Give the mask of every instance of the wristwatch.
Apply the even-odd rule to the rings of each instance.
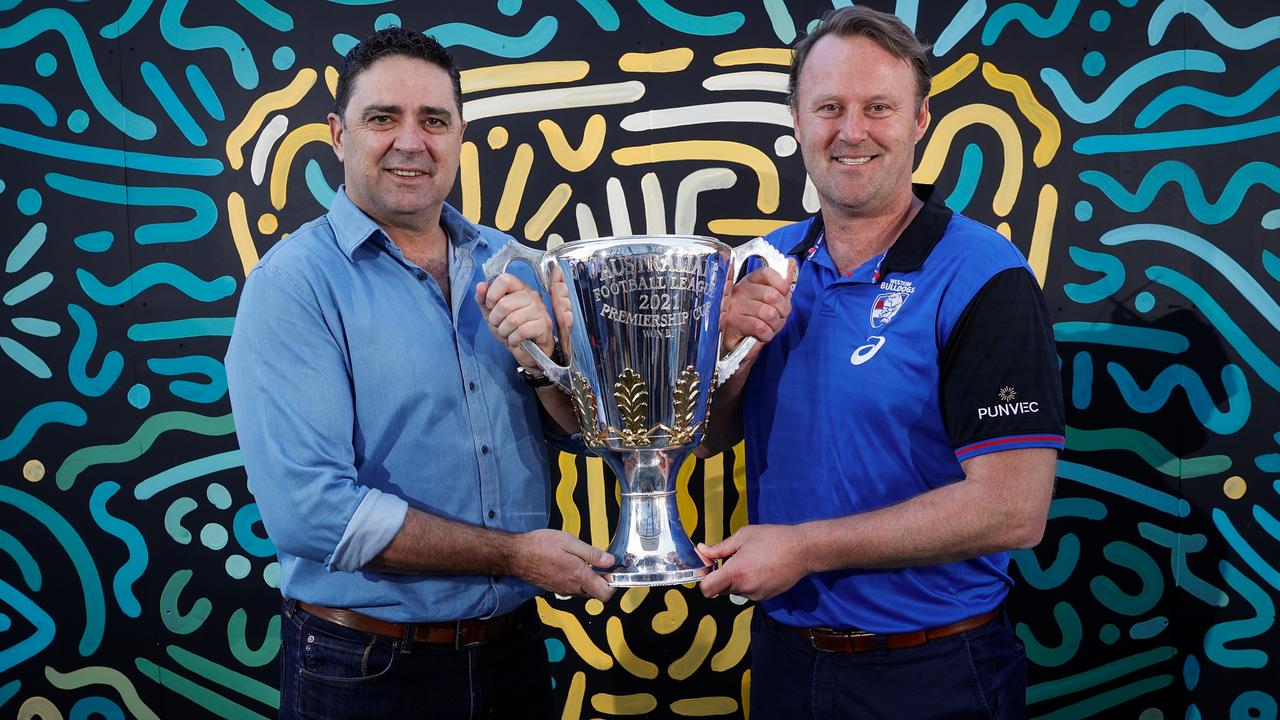
[[[517,366],[517,374],[525,383],[534,388],[546,387],[553,384],[552,380],[544,374],[535,374],[536,371],[521,366]],[[566,364],[566,360],[561,345],[557,339],[553,346],[553,351],[550,356],[550,359],[557,364],[562,365]]]

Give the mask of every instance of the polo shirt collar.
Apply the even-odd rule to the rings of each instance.
[[[888,250],[881,265],[881,277],[894,272],[909,272],[919,269],[942,237],[954,212],[945,205],[933,185],[913,184],[913,193],[924,201],[924,205]],[[823,217],[819,212],[813,218],[801,241],[789,250],[788,254],[802,260],[810,248],[814,246],[823,230]]]
[[[345,191],[345,186],[339,186],[327,215],[339,246],[349,260],[353,260],[357,249],[373,237],[386,237],[379,225],[350,200]],[[450,251],[461,248],[487,247],[487,243],[478,227],[471,223],[459,212],[446,202],[442,207],[441,222],[451,243]]]

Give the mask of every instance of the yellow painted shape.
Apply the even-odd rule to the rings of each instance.
[[[618,59],[618,66],[624,72],[647,73],[666,73],[683,71],[689,66],[695,56],[691,48],[673,48],[668,50],[646,53],[640,53],[632,52],[624,54]]]
[[[1223,489],[1224,495],[1233,500],[1238,500],[1244,496],[1247,490],[1247,482],[1239,475],[1230,477],[1224,482]]]
[[[487,141],[490,148],[496,150],[505,147],[509,140],[509,133],[505,127],[501,126],[495,126],[487,133]]]
[[[33,459],[28,461],[23,465],[22,472],[23,477],[30,482],[37,482],[43,479],[46,473],[46,469],[43,463],[37,459]]]
[[[622,668],[637,677],[651,680],[658,677],[659,669],[657,665],[637,656],[627,643],[622,622],[618,616],[609,617],[606,624],[606,637],[614,657]]]
[[[967,53],[949,66],[932,77],[930,96],[935,96],[950,89],[970,75],[980,64],[979,56],[974,53]]]
[[[619,165],[628,166],[661,162],[695,160],[739,163],[754,169],[759,181],[757,207],[762,213],[772,213],[778,209],[780,191],[778,172],[771,158],[755,147],[736,141],[702,140],[688,140],[620,148],[612,153],[613,160]]]
[[[650,587],[632,587],[625,591],[619,603],[620,609],[625,613],[630,613],[637,609],[650,592]]]
[[[326,86],[331,96],[336,99],[337,87],[339,76],[338,70],[333,66],[326,66],[324,73],[324,78]]]
[[[725,646],[711,658],[711,669],[716,672],[722,672],[737,666],[744,658],[750,643],[750,627],[754,606],[750,606],[741,611],[734,619],[731,630],[729,639]]]
[[[524,229],[524,236],[526,240],[535,242],[541,239],[552,222],[557,218],[569,201],[572,195],[572,187],[566,183],[559,183],[548,195],[539,208],[527,222]]]
[[[591,166],[597,159],[603,147],[607,128],[607,123],[601,114],[593,114],[584,125],[583,139],[576,150],[571,146],[561,127],[554,120],[544,119],[537,124],[545,139],[552,156],[559,165],[570,172],[579,172]]]
[[[1056,117],[1037,100],[1028,82],[1019,75],[1002,73],[989,61],[983,64],[983,76],[992,87],[1011,93],[1024,116],[1038,128],[1041,137],[1033,150],[1033,162],[1038,167],[1045,167],[1053,158],[1061,145],[1062,137],[1061,125]]]
[[[688,717],[715,717],[729,715],[738,709],[738,703],[732,698],[724,696],[709,696],[705,697],[681,699],[670,703],[670,709],[677,715]]]
[[[972,125],[985,125],[993,129],[1001,140],[1004,154],[1004,164],[992,204],[994,212],[1004,218],[1011,211],[1020,189],[1023,173],[1023,147],[1022,140],[1014,120],[1002,109],[985,103],[974,103],[959,108],[949,113],[939,121],[913,175],[913,182],[928,184],[935,182],[940,173],[953,141],[959,131]]]
[[[258,218],[257,225],[258,230],[261,234],[268,235],[274,233],[278,228],[278,220],[275,215],[268,213],[264,213]]]
[[[704,510],[704,542],[708,544],[719,543],[724,537],[724,470],[723,455],[719,454],[703,460]]]
[[[274,159],[270,179],[270,194],[273,207],[277,210],[282,210],[286,202],[288,177],[290,168],[297,153],[304,145],[314,142],[320,142],[331,145],[330,127],[325,123],[310,123],[299,127],[289,132],[281,143]]]
[[[573,674],[567,694],[561,716],[561,720],[578,720],[581,716],[582,706],[585,696],[586,682],[585,673],[580,671]]]
[[[558,628],[563,632],[575,654],[590,666],[598,670],[610,670],[614,664],[613,658],[595,645],[588,636],[577,617],[570,613],[554,608],[544,598],[537,598],[537,606],[540,617],[545,624]]]
[[[748,520],[745,462],[744,443],[740,441],[732,450],[734,457],[733,485],[737,494],[737,499],[730,518],[729,532],[732,534],[746,525]]]
[[[655,614],[651,622],[651,626],[656,633],[664,635],[669,634],[679,628],[684,622],[688,616],[688,606],[682,592],[675,588],[668,588],[664,594],[666,609]]]
[[[611,530],[608,525],[607,521],[605,497],[605,480],[603,468],[603,461],[598,457],[587,457],[586,461],[587,473],[587,494],[591,544],[597,548],[605,550],[608,546]]]
[[[577,469],[574,455],[564,452],[558,452],[559,479],[555,491],[556,504],[562,518],[562,530],[575,537],[581,536],[581,516],[573,497],[578,481]]]
[[[245,116],[227,137],[226,146],[227,157],[233,169],[240,169],[244,162],[242,151],[244,145],[256,134],[269,113],[294,106],[310,91],[317,78],[316,70],[305,68],[298,72],[293,81],[282,89],[265,94],[252,104]]]
[[[241,261],[243,273],[246,277],[258,261],[259,257],[248,223],[244,200],[238,193],[233,191],[229,195],[227,199],[228,221],[234,245]]]
[[[611,715],[643,715],[651,712],[657,708],[657,699],[651,694],[643,693],[628,695],[616,695],[605,693],[597,693],[591,697],[591,706],[599,712]]]
[[[586,61],[542,61],[482,67],[462,71],[460,75],[462,92],[467,93],[481,92],[495,89],[572,82],[582,79],[589,73],[590,65]]]
[[[748,48],[720,53],[713,57],[714,64],[721,67],[755,64],[763,64],[789,67],[792,59],[792,51],[787,48]]]
[[[462,203],[462,213],[471,223],[479,223],[481,212],[481,199],[482,195],[479,172],[478,149],[474,142],[467,141],[462,144],[460,151],[460,160],[459,175],[461,187]]]
[[[61,673],[50,666],[45,666],[45,674],[48,681],[60,690],[70,690],[92,685],[107,685],[114,689],[119,695],[125,706],[136,720],[159,720],[159,716],[142,701],[131,679],[117,669],[101,665],[85,667],[65,673]]]
[[[561,720],[579,720],[582,715],[582,701],[586,696],[586,673],[573,673],[573,679],[568,682],[568,693],[564,700],[564,708],[561,712]]]
[[[696,465],[696,460],[691,453],[685,460],[677,471],[676,486],[676,501],[681,524],[686,534],[691,536],[698,526],[699,513],[697,504],[692,498],[689,486],[692,475]]]
[[[508,172],[504,188],[495,216],[495,227],[505,232],[514,226],[534,158],[532,146],[527,143],[522,143],[517,148]]]
[[[604,611],[604,605],[600,600],[592,598],[584,604],[584,608],[587,613],[594,616],[599,615]]]
[[[685,654],[670,664],[668,672],[672,678],[679,681],[688,678],[702,666],[710,652],[717,633],[717,627],[715,619],[709,615],[704,615],[700,620],[693,640]]]
[[[1028,262],[1042,289],[1045,285],[1047,269],[1053,236],[1053,229],[1059,202],[1058,192],[1054,186],[1045,183],[1039,194],[1036,219],[1032,232],[1032,237],[1028,255]]]
[[[16,720],[32,720],[37,717],[41,720],[64,720],[64,716],[52,701],[42,696],[31,696],[26,699],[17,710]]]
[[[763,236],[781,227],[791,224],[796,221],[781,219],[738,219],[727,218],[708,221],[708,229],[715,235],[750,237]]]
[[[996,231],[1007,239],[1012,240],[1012,236],[1011,225],[1007,222],[1002,222],[995,228]]]
[[[750,684],[751,678],[750,669],[748,668],[743,675],[740,687],[744,720],[750,720]]]

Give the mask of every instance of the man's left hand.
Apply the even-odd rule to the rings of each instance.
[[[786,591],[808,573],[801,530],[797,526],[781,525],[748,525],[718,544],[710,546],[699,544],[698,550],[707,560],[724,559],[722,566],[705,577],[699,584],[704,596],[714,597],[724,592],[730,592],[757,601],[767,600]]]
[[[540,294],[509,273],[501,273],[490,283],[480,282],[476,289],[475,299],[485,313],[490,329],[498,340],[507,346],[521,365],[530,369],[537,369],[537,364],[519,345],[525,340],[531,340],[548,355],[552,353],[554,344],[552,324]]]

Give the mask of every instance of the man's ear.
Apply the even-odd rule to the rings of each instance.
[[[923,136],[928,128],[930,119],[929,114],[929,98],[925,97],[922,101],[916,119],[916,129],[915,140],[918,142]]]
[[[344,158],[343,147],[345,128],[341,117],[334,113],[329,113],[327,119],[331,135],[331,145],[339,161],[342,162]]]

